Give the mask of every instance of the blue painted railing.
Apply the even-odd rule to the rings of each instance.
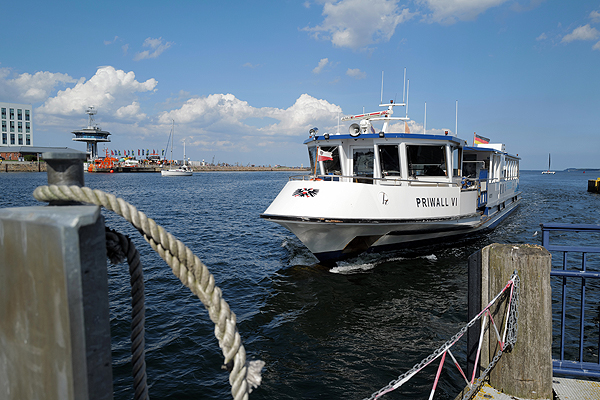
[[[550,232],[571,232],[600,233],[600,225],[572,224],[540,224],[542,229],[542,244],[549,252],[563,252],[563,269],[551,269],[551,276],[562,277],[562,298],[560,318],[560,352],[559,359],[553,359],[553,372],[560,374],[600,378],[600,354],[596,362],[584,362],[584,334],[586,302],[586,279],[600,279],[600,272],[588,271],[586,263],[586,255],[590,253],[600,253],[600,247],[573,246],[557,245],[550,244]],[[581,294],[579,317],[579,338],[578,361],[565,359],[565,333],[567,313],[566,307],[567,301],[567,283],[568,279],[572,288],[579,283]],[[581,265],[579,269],[567,269],[567,256],[568,252],[581,254]],[[600,347],[600,342],[595,349],[596,354]]]

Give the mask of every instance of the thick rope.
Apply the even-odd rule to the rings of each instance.
[[[143,271],[140,259],[140,255],[135,246],[132,240],[128,237],[106,227],[107,257],[115,264],[120,263],[126,257],[129,266],[131,290],[132,302],[131,341],[132,363],[132,370],[134,390],[134,400],[149,400],[147,381],[145,358],[145,340],[144,336],[145,310],[144,301],[145,303]]]
[[[122,216],[134,226],[151,246],[171,268],[173,272],[202,302],[207,309],[211,320],[215,325],[215,334],[225,359],[224,363],[230,371],[229,379],[233,399],[248,399],[248,395],[261,381],[260,372],[265,362],[258,360],[247,364],[245,351],[236,324],[236,317],[222,297],[221,290],[217,287],[213,276],[201,261],[190,249],[150,218],[122,199],[102,191],[79,186],[51,185],[37,187],[33,194],[37,200],[46,202],[58,200],[73,200],[102,206]]]

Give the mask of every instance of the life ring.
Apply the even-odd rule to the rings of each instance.
[[[313,181],[322,181],[322,179],[320,178],[311,178],[308,180]]]

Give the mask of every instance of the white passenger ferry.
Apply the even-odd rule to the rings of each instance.
[[[519,157],[507,154],[503,144],[479,143],[469,147],[466,141],[451,135],[398,133],[388,131],[391,121],[404,121],[405,133],[407,117],[392,117],[395,107],[407,104],[391,102],[384,111],[345,117],[340,120],[351,122],[347,134],[319,134],[316,128],[311,129],[307,141],[312,174],[292,177],[261,217],[280,224],[291,231],[321,262],[341,260],[363,252],[418,245],[463,237],[494,228],[519,205],[521,197],[519,186]],[[383,122],[383,127],[377,132],[372,122]]]

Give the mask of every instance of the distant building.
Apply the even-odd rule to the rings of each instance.
[[[0,120],[1,126],[0,147],[9,146],[33,146],[33,117],[31,105],[14,103],[0,102]],[[7,150],[2,148],[2,151]]]
[[[0,146],[0,161],[6,160],[17,161],[38,161],[43,153],[48,152],[57,152],[82,153],[81,151],[66,147],[49,147],[27,146]]]
[[[89,117],[88,127],[80,130],[71,131],[76,136],[71,139],[74,141],[82,141],[86,143],[87,160],[91,161],[95,159],[99,156],[97,146],[98,142],[108,142],[112,141],[109,139],[110,132],[101,130],[99,126],[95,124],[93,117],[97,112],[93,105],[87,108],[86,113]]]

